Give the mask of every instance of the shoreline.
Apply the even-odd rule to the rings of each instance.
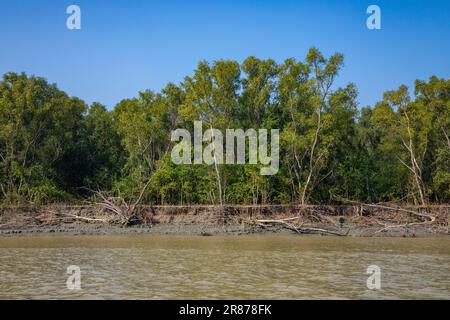
[[[314,234],[318,235],[360,237],[449,237],[450,206],[420,207],[408,207],[378,208],[359,206],[227,206],[219,208],[215,206],[142,206],[140,218],[127,225],[118,223],[105,212],[98,211],[91,206],[75,206],[62,205],[50,206],[0,207],[0,237],[51,235],[78,236],[87,235],[121,235],[218,236],[284,235],[303,236]]]
[[[0,238],[47,236],[69,236],[73,237],[86,236],[184,236],[189,237],[193,236],[204,237],[216,237],[267,236],[278,236],[307,237],[311,236],[338,237],[333,235],[315,234],[298,234],[285,230],[263,231],[244,231],[238,226],[222,228],[218,227],[205,229],[201,229],[196,226],[184,226],[160,225],[149,227],[145,226],[139,227],[116,227],[112,226],[108,227],[84,227],[75,229],[61,228],[41,228],[19,229],[8,229],[0,230]],[[431,232],[429,230],[421,228],[412,228],[407,231],[390,231],[380,234],[375,234],[377,230],[368,228],[355,228],[348,233],[345,237],[356,238],[439,238],[449,237],[450,234]]]

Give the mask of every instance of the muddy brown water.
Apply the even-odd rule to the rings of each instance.
[[[226,237],[120,236],[42,237],[0,238],[0,299],[450,299],[450,238],[353,238],[276,236]],[[367,288],[367,268],[371,265],[379,266],[381,273],[381,290],[371,290]],[[67,288],[67,268],[71,265],[79,266],[81,290],[72,290]]]

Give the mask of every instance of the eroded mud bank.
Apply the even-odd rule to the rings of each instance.
[[[0,207],[0,236],[16,236],[57,234],[72,235],[137,235],[141,234],[170,235],[196,235],[203,236],[226,235],[238,235],[291,234],[296,236],[312,234],[367,237],[372,236],[404,236],[408,237],[443,236],[449,235],[450,215],[450,206],[410,207],[400,207],[373,205],[337,206],[298,206],[294,205],[262,206],[141,206],[139,217],[129,220],[128,224],[118,223],[118,219],[110,214],[91,206],[79,206],[59,205],[57,206],[44,206]]]

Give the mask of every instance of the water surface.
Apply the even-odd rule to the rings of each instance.
[[[450,238],[356,238],[279,236],[241,237],[97,236],[62,237],[49,237],[0,238],[0,299],[392,299],[450,299]],[[366,285],[367,277],[366,270],[369,265],[378,265],[381,270],[381,290],[369,290]],[[78,265],[81,270],[81,290],[68,290],[66,283],[68,276],[67,267],[71,265]]]

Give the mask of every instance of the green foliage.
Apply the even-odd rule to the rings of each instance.
[[[342,53],[326,57],[316,48],[311,48],[304,61],[288,59],[281,63],[249,57],[242,64],[232,61],[201,62],[193,74],[178,85],[170,84],[158,93],[150,91],[141,92],[137,98],[122,100],[111,112],[98,103],[87,106],[83,101],[69,96],[41,78],[11,73],[5,74],[0,84],[0,201],[4,203],[42,203],[71,202],[90,196],[93,189],[112,191],[133,202],[144,189],[143,202],[158,204],[216,204],[220,202],[242,204],[293,203],[331,203],[344,199],[367,202],[399,201],[419,204],[432,203],[448,203],[450,199],[450,80],[432,77],[427,81],[416,81],[413,96],[405,86],[385,93],[382,100],[373,107],[357,108],[357,88],[352,84],[337,88],[335,81],[345,61]],[[192,132],[194,120],[202,120],[205,128],[280,129],[280,169],[276,176],[260,176],[260,165],[174,165],[169,155],[174,143],[170,141],[171,130],[185,128]]]
[[[69,97],[63,92],[58,90],[55,85],[50,85],[43,79],[10,73],[4,75],[3,80],[0,85],[0,154],[2,173],[1,188],[5,202],[13,202],[32,201],[32,193],[27,189],[39,187],[47,181],[52,181],[53,190],[67,191],[80,185],[78,179],[77,165],[83,165],[84,162],[69,161],[75,159],[83,160],[83,154],[79,154],[76,146],[80,137],[83,115],[87,107],[81,100]]]

